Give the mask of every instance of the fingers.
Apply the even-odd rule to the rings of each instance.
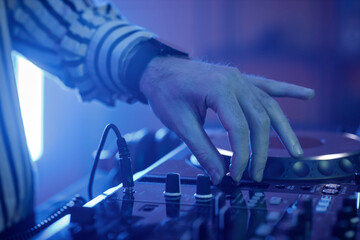
[[[288,120],[281,109],[278,103],[272,98],[260,89],[253,87],[253,91],[256,91],[258,96],[267,112],[269,117],[271,121],[271,124],[273,128],[278,134],[280,138],[290,154],[291,155],[297,158],[303,156],[303,151],[297,137],[291,127]]]
[[[177,124],[172,125],[177,127],[173,129],[186,144],[195,156],[201,165],[206,171],[210,175],[212,182],[216,185],[220,183],[225,173],[224,161],[219,153],[207,135],[198,119],[194,113],[189,109],[183,109],[181,114],[177,115],[173,122]]]
[[[250,82],[268,94],[273,97],[288,97],[302,99],[310,99],[314,97],[315,93],[314,89],[307,88],[300,86],[283,82],[281,82],[264,78],[255,76],[248,75],[244,75],[250,80]]]
[[[247,166],[249,159],[249,128],[245,117],[236,97],[234,96],[230,96],[226,99],[219,100],[216,106],[210,106],[213,110],[217,112],[219,118],[224,128],[228,133],[231,147],[233,154],[231,161],[230,168],[230,174],[232,178],[235,182],[239,182]]]
[[[256,181],[260,182],[263,178],[263,174],[267,160],[268,152],[269,141],[270,121],[266,111],[262,105],[258,100],[253,92],[252,92],[250,87],[242,88],[238,96],[240,104],[245,114],[250,130],[251,152],[252,152],[249,172],[251,177]]]

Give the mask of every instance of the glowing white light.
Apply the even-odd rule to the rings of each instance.
[[[43,152],[43,93],[44,83],[43,74],[42,70],[37,67],[33,64],[24,58],[20,56],[16,56],[17,76],[17,85],[19,98],[22,117],[24,125],[26,138],[31,157],[33,161],[38,160],[41,156]]]
[[[217,148],[217,149],[221,155],[228,156],[228,157],[232,157],[233,156],[233,152],[223,149]]]

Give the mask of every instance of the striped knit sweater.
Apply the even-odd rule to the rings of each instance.
[[[136,99],[125,86],[124,81],[125,72],[128,65],[130,51],[144,41],[153,38],[154,34],[140,27],[129,23],[111,6],[95,7],[90,1],[82,0],[0,0],[0,7],[0,125],[0,232],[25,218],[33,211],[34,194],[33,189],[33,175],[31,163],[26,144],[17,93],[10,53],[12,49],[15,49],[41,68],[59,77],[66,86],[78,89],[83,101],[98,100],[108,105],[113,105],[117,99],[133,103]]]

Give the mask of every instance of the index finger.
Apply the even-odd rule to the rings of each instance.
[[[213,144],[203,128],[195,113],[190,110],[186,111],[183,111],[181,115],[177,115],[173,122],[176,122],[175,129],[172,129],[186,144],[202,166],[210,176],[212,181],[215,186],[220,183],[224,175],[225,169],[224,162],[222,157],[216,148]]]
[[[210,106],[213,110],[217,112],[219,118],[223,126],[228,133],[231,147],[233,154],[230,165],[230,174],[235,182],[239,182],[248,163],[249,159],[249,129],[248,124],[243,112],[237,99],[235,96],[228,96],[227,98],[219,100],[216,104],[216,106]]]
[[[254,180],[260,182],[263,177],[263,173],[267,161],[269,141],[270,120],[264,108],[260,102],[259,102],[251,88],[247,85],[246,89],[244,88],[238,93],[239,102],[241,106],[244,111],[246,118],[250,128],[251,156],[249,173]]]

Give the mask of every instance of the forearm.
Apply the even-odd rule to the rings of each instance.
[[[8,0],[8,7],[12,21],[12,35],[15,48],[43,69],[58,76],[67,86],[77,88],[85,101],[97,99],[108,105],[113,105],[117,99],[131,102],[135,100],[123,83],[125,69],[124,65],[127,61],[128,54],[136,45],[153,37],[155,35],[139,27],[128,23],[119,16],[113,8],[109,7],[96,8],[85,4],[85,1],[55,1],[47,0],[43,1],[13,0]]]

